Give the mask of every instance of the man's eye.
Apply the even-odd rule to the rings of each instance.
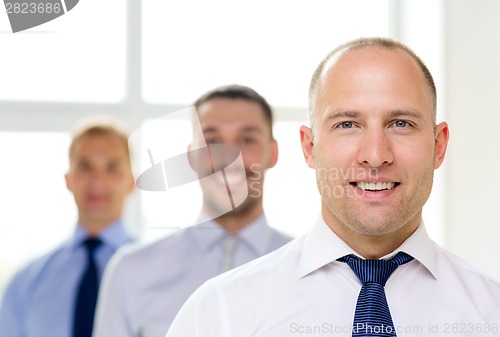
[[[248,137],[245,137],[243,138],[239,141],[243,144],[251,144],[255,142],[256,141],[252,138]]]
[[[78,163],[77,168],[78,170],[83,171],[88,171],[90,169],[90,165],[89,164],[85,162],[80,162],[82,163]]]
[[[409,126],[409,123],[405,121],[401,120],[399,120],[394,123],[394,125],[398,128],[404,128]]]
[[[338,126],[343,129],[348,129],[353,127],[353,122],[343,122]]]
[[[119,166],[117,165],[111,165],[108,167],[108,171],[111,172],[115,172],[119,171]]]

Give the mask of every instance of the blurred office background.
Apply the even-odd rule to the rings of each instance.
[[[376,35],[396,38],[408,44],[426,61],[438,84],[438,120],[449,121],[451,140],[445,165],[437,172],[434,191],[424,210],[424,218],[430,235],[439,243],[479,268],[500,280],[499,245],[500,228],[498,216],[500,183],[494,178],[500,170],[500,5],[497,0],[384,0],[246,1],[82,0],[72,11],[54,21],[22,33],[11,34],[6,13],[0,14],[0,298],[5,283],[17,268],[60,243],[72,232],[76,219],[76,209],[63,177],[68,167],[67,150],[70,138],[68,132],[79,118],[96,114],[111,114],[122,120],[131,131],[140,130],[134,168],[137,174],[151,167],[145,149],[156,141],[155,134],[168,134],[178,141],[163,145],[174,153],[183,153],[191,136],[189,119],[175,112],[189,106],[199,95],[216,86],[233,83],[248,85],[260,92],[274,106],[276,115],[275,134],[280,146],[280,159],[277,166],[268,172],[264,199],[267,216],[270,224],[296,237],[307,231],[319,213],[319,198],[313,173],[304,163],[299,143],[298,127],[306,121],[307,92],[310,76],[321,59],[338,44],[354,37]],[[195,198],[189,202],[168,201],[168,193],[137,191],[128,201],[125,218],[131,230],[144,241],[169,234],[170,221],[182,227],[195,219],[201,203]],[[156,157],[156,162],[167,158]]]

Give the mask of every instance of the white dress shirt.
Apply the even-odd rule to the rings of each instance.
[[[224,260],[223,256],[222,239],[226,233],[216,222],[209,221],[175,233],[156,242],[120,251],[111,261],[103,279],[97,307],[93,337],[164,337],[172,321],[186,299],[203,283],[221,272]],[[238,266],[270,252],[289,242],[290,238],[268,226],[265,217],[261,216],[238,233],[239,240],[232,257],[233,265]]]
[[[349,254],[357,254],[350,248],[320,219],[309,233],[291,242],[275,252],[208,281],[193,294],[180,311],[170,328],[167,337],[253,337],[309,336],[351,336],[356,303],[362,284],[347,264],[335,260]],[[397,268],[387,281],[385,289],[389,306],[398,337],[413,336],[500,336],[500,285],[435,244],[428,236],[422,223],[414,234],[395,251],[384,258],[391,257],[401,250],[415,257],[412,261]]]

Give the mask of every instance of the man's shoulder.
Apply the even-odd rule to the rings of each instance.
[[[278,289],[282,289],[289,279],[295,277],[299,279],[298,263],[303,245],[304,237],[300,237],[270,253],[220,275],[208,280],[195,291],[184,304],[172,326],[167,336],[177,336],[184,332],[191,329],[194,315],[204,322],[200,324],[208,331],[207,335],[212,333],[216,334],[220,333],[217,317],[227,316],[227,302],[234,303],[245,311],[249,307],[253,307],[259,303],[263,303],[268,296]]]
[[[143,265],[144,261],[148,261],[148,264],[153,263],[158,260],[164,263],[167,258],[178,256],[174,253],[181,250],[186,246],[187,240],[186,229],[183,229],[150,242],[136,242],[123,247],[117,253],[115,259],[122,261],[122,263]]]
[[[291,275],[298,275],[298,268],[301,251],[303,245],[304,237],[300,237],[289,242],[272,252],[258,258],[234,269],[228,272],[211,279],[206,283],[216,287],[225,287],[244,289],[250,284],[253,288],[258,284],[265,286],[287,278]]]
[[[270,227],[273,235],[272,240],[272,249],[280,247],[293,240],[293,237],[278,230],[272,227]]]
[[[57,266],[57,261],[60,260],[69,248],[66,244],[62,244],[31,260],[25,264],[18,270],[14,274],[9,284],[9,288],[16,287],[20,288],[27,293],[33,286],[37,284],[46,272],[48,269],[52,270],[55,263]]]

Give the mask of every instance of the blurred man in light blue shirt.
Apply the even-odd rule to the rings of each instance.
[[[267,223],[262,206],[264,174],[277,163],[278,147],[272,133],[272,111],[268,103],[252,89],[237,85],[215,88],[194,102],[203,135],[195,135],[190,149],[201,149],[206,143],[210,149],[210,160],[199,151],[190,151],[190,163],[199,175],[208,177],[200,180],[203,197],[203,204],[198,224],[175,233],[154,243],[124,250],[113,258],[104,278],[97,309],[94,337],[164,337],[176,313],[192,292],[208,279],[233,267],[241,265],[276,249],[288,242],[291,238],[271,228]],[[217,176],[216,150],[218,145],[236,147],[242,155],[241,166],[229,165]],[[227,214],[228,194],[233,208]]]
[[[69,151],[70,168],[65,177],[68,189],[73,193],[78,211],[78,221],[73,235],[59,247],[22,268],[12,279],[5,292],[0,310],[0,336],[5,337],[70,337],[91,335],[94,301],[84,289],[82,281],[88,270],[93,270],[96,291],[107,262],[118,248],[131,240],[120,219],[125,199],[134,187],[128,148],[128,135],[113,120],[102,118],[95,118],[81,124],[75,131]],[[77,298],[81,298],[89,311],[83,323],[77,312]],[[96,243],[92,253],[92,268],[89,268],[89,255],[86,247],[87,241]]]

